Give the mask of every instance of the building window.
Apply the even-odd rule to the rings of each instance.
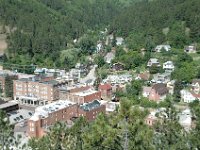
[[[30,128],[30,131],[33,132],[34,132],[34,128]]]

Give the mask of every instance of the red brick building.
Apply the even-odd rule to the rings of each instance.
[[[76,103],[80,104],[87,103],[91,102],[95,100],[100,100],[101,98],[101,93],[100,91],[96,91],[96,90],[90,88],[90,89],[79,92],[70,93],[67,98],[69,100],[75,103]]]
[[[28,120],[28,130],[27,132],[30,137],[36,137],[38,138],[43,136],[47,133],[49,128],[57,122],[60,121],[68,123],[73,117],[78,117],[82,116],[86,118],[88,122],[89,121],[93,121],[100,112],[105,113],[105,106],[100,104],[100,102],[96,100],[92,102],[83,104],[79,106],[73,102],[61,100],[60,101],[54,102],[50,104],[43,106],[39,107],[35,110],[35,114]]]
[[[27,132],[30,137],[41,137],[46,134],[47,128],[55,124],[56,122],[61,121],[66,122],[72,118],[72,117],[77,116],[77,108],[78,108],[77,104],[67,101],[59,101],[43,106],[39,107],[35,110],[35,114],[29,119],[28,124],[28,130]]]
[[[106,111],[106,107],[105,105],[101,105],[101,104],[98,100],[94,100],[93,102],[83,104],[78,107],[78,117],[83,116],[89,121],[94,121],[92,120],[96,119],[97,115],[100,113],[105,113]]]
[[[101,93],[101,95],[103,99],[106,98],[111,98],[112,96],[112,86],[111,85],[106,83],[107,84],[103,84],[99,85],[98,89]]]

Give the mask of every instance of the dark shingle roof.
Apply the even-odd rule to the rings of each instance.
[[[86,103],[80,106],[80,108],[84,110],[85,111],[89,111],[97,108],[101,105],[99,101],[97,100],[92,101],[94,102]]]
[[[154,89],[156,92],[157,93],[160,95],[162,95],[168,93],[168,88],[167,90],[166,84],[160,83],[156,84],[151,88]]]

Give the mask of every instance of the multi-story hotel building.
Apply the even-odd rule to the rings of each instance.
[[[55,80],[36,80],[33,78],[21,78],[23,79],[16,80],[14,81],[13,88],[13,94],[14,100],[20,100],[18,101],[22,104],[35,105],[33,106],[43,105],[53,101],[59,99],[59,94],[58,87],[62,84]]]

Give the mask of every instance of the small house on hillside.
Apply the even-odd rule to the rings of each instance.
[[[147,66],[148,67],[155,66],[159,67],[160,65],[160,64],[157,58],[152,58],[148,61]]]
[[[149,100],[155,101],[158,102],[161,100],[164,100],[169,92],[166,86],[166,84],[165,84],[160,83],[156,84],[153,86],[149,96]]]
[[[112,70],[115,71],[121,71],[125,69],[125,66],[121,63],[114,63],[111,67]]]
[[[161,52],[162,50],[162,49],[166,51],[170,51],[171,50],[171,46],[169,45],[160,45],[156,46],[157,47],[153,50],[156,52]]]
[[[184,51],[187,53],[196,53],[197,48],[196,44],[191,44],[193,45],[185,46]]]
[[[172,61],[168,61],[164,63],[163,64],[163,69],[169,71],[174,71],[175,67]]]

